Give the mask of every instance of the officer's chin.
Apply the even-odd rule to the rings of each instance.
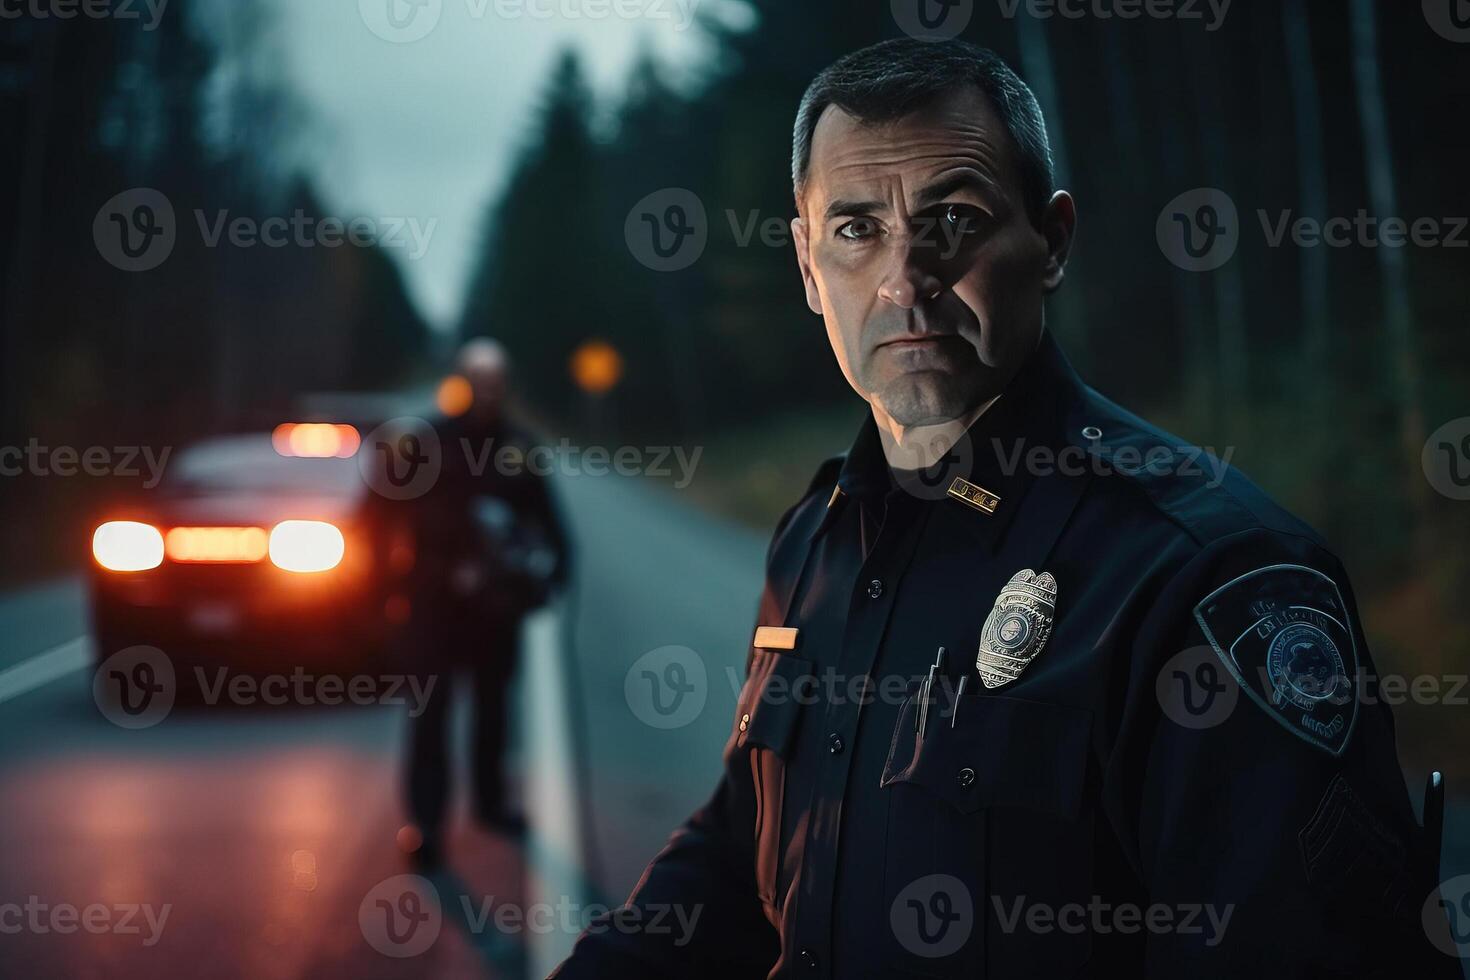
[[[908,372],[887,385],[877,401],[884,413],[896,423],[907,428],[943,425],[962,420],[971,412],[974,402],[973,384],[952,374],[933,370]]]

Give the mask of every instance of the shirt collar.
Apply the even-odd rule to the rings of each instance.
[[[1079,415],[1084,387],[1048,330],[1043,332],[1040,343],[997,400],[974,422],[952,455],[924,474],[925,498],[946,508],[967,510],[987,538],[997,537],[1005,528],[1033,480],[1042,472],[1031,460],[1031,454],[1039,448],[1052,460],[1068,444],[1067,425]],[[902,486],[893,476],[883,452],[877,424],[869,412],[847,455],[837,479],[838,493],[874,504]],[[947,492],[958,478],[1000,499],[991,514]]]

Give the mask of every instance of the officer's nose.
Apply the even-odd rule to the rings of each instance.
[[[942,280],[920,260],[925,257],[922,247],[910,242],[896,247],[892,268],[885,275],[879,287],[880,298],[902,309],[911,309],[924,301],[934,299],[944,289]]]

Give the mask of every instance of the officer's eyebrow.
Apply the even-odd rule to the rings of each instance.
[[[882,210],[888,206],[886,202],[873,200],[869,201],[856,201],[844,199],[836,199],[829,203],[824,213],[824,221],[839,217],[846,217],[859,216]]]
[[[961,191],[970,191],[978,197],[987,199],[995,195],[995,186],[990,182],[974,171],[964,171],[942,179],[920,190],[915,198],[918,209],[939,202]]]

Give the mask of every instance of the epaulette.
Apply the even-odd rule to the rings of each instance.
[[[1240,531],[1259,528],[1316,538],[1311,528],[1280,507],[1229,462],[1234,449],[1227,449],[1223,458],[1210,447],[1197,446],[1160,429],[1093,393],[1082,419],[1069,426],[1069,440],[1088,454],[1091,471],[1104,477],[1124,480],[1141,490],[1153,507],[1203,545]]]

